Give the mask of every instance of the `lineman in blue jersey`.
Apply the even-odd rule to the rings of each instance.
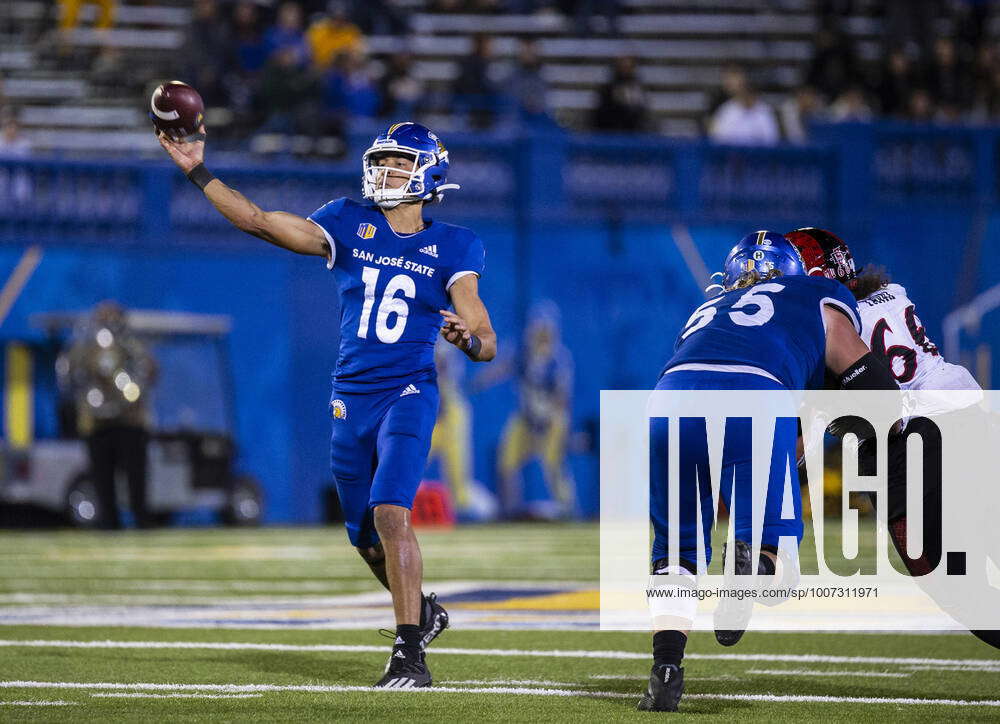
[[[330,405],[333,422],[331,462],[347,523],[349,539],[392,596],[397,626],[393,650],[379,687],[414,688],[432,684],[423,649],[447,626],[448,615],[434,597],[421,594],[422,558],[410,521],[410,510],[425,466],[438,406],[433,346],[439,333],[475,361],[489,361],[496,355],[496,336],[478,292],[478,280],[484,269],[484,247],[472,231],[423,217],[423,203],[440,200],[445,190],[459,188],[447,182],[448,154],[438,137],[420,124],[396,123],[377,136],[363,157],[363,204],[346,199],[330,201],[307,219],[281,211],[266,212],[207,172],[203,162],[204,142],[178,143],[159,135],[162,147],[223,215],[238,228],[295,253],[325,257],[337,280],[341,303],[341,340]]]
[[[677,337],[675,353],[663,369],[656,390],[794,390],[822,388],[826,369],[838,376],[844,389],[896,389],[891,373],[871,354],[860,338],[861,322],[854,297],[830,279],[808,277],[798,250],[780,234],[761,230],[745,237],[730,251],[723,268],[722,293],[697,307]],[[709,513],[700,523],[683,515],[694,508],[695,485],[681,487],[679,545],[680,567],[668,566],[667,490],[656,482],[667,479],[665,418],[650,419],[651,467],[650,511],[654,530],[653,573],[676,575],[685,587],[695,585],[697,536],[702,534],[706,553],[710,561],[711,489],[701,488],[702,510]],[[663,630],[653,633],[654,663],[647,691],[638,705],[641,710],[676,711],[683,688],[683,671],[680,667],[688,630]],[[758,574],[781,575],[777,549],[780,536],[802,537],[801,502],[797,480],[792,481],[794,520],[781,519],[781,490],[767,492]],[[750,508],[740,503],[749,490],[750,460],[723,459],[723,469],[733,466],[736,501],[734,573],[751,574],[750,515],[739,515]],[[716,622],[740,619],[745,629],[753,599],[747,598],[742,602],[725,598],[716,611]],[[670,615],[683,620],[693,620],[697,598],[682,598]],[[734,645],[742,635],[743,629],[720,629],[717,622],[716,638],[724,645]],[[734,450],[748,449],[750,429],[735,428]],[[795,571],[785,571],[784,580],[795,577]]]

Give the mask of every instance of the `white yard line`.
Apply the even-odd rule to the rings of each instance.
[[[247,650],[303,652],[383,653],[388,649],[384,646],[367,645],[295,644],[246,642],[147,641],[92,640],[88,641],[54,640],[0,640],[0,647],[111,649],[166,649]],[[876,664],[906,666],[958,666],[969,667],[973,670],[987,670],[1000,667],[1000,658],[988,659],[947,659],[939,658],[842,656],[803,654],[710,654],[687,653],[685,659],[776,663],[781,662],[838,664]],[[496,649],[441,647],[435,646],[432,650],[435,655],[457,655],[553,658],[586,658],[620,660],[650,660],[650,654],[631,651],[595,650],[572,650]]]
[[[173,692],[185,691],[196,692],[247,693],[295,692],[306,693],[338,693],[361,692],[369,694],[385,691],[392,692],[400,690],[386,689],[375,689],[370,686],[348,685],[287,685],[265,684],[201,684],[86,682],[0,681],[0,689],[55,689],[86,690],[91,689],[132,692],[162,691]],[[634,698],[637,694],[614,692],[600,692],[581,690],[498,686],[478,687],[452,687],[438,686],[433,688],[409,689],[405,691],[425,693],[481,693],[528,694],[554,696],[594,696],[618,698]]]
[[[750,669],[745,673],[759,675],[804,676],[827,677],[841,677],[845,676],[856,677],[883,678],[905,678],[912,675],[906,672],[885,672],[863,671],[826,670],[806,669],[795,669],[791,670],[777,669]]]
[[[263,694],[255,693],[221,694],[197,693],[183,693],[179,692],[165,693],[128,692],[98,692],[91,694],[91,697],[100,698],[193,698],[216,699],[236,699],[259,698]]]
[[[49,701],[39,700],[21,700],[17,701],[0,701],[0,706],[73,706],[77,705],[77,702],[73,702],[58,700]]]
[[[590,679],[601,680],[647,681],[650,675],[631,675],[609,674],[594,674],[589,676]],[[702,677],[696,676],[690,676],[685,674],[685,682],[696,681],[702,682],[707,681],[733,681],[740,678],[734,675],[706,676]]]
[[[614,674],[592,674],[587,678],[599,680],[623,680],[644,681],[648,679],[650,675]]]
[[[998,661],[992,666],[970,666],[961,664],[950,666],[909,665],[904,667],[910,670],[917,671],[967,671],[990,672],[1000,672],[1000,661]]]
[[[948,706],[971,706],[1000,707],[1000,700],[984,700],[934,699],[878,697],[845,697],[831,696],[752,694],[688,694],[684,698],[693,699],[707,699],[737,701],[754,701],[780,703],[841,703],[864,704],[919,705]]]
[[[580,683],[532,679],[473,679],[471,680],[444,680],[436,683],[447,686],[458,685],[472,685],[483,686],[487,685],[496,686],[509,686],[513,685],[520,686],[580,686]]]
[[[207,684],[81,682],[0,681],[0,688],[23,689],[69,689],[82,690],[93,689],[127,691],[204,691],[230,693],[302,692],[307,693],[338,693],[363,692],[369,695],[385,692],[396,693],[402,690],[380,689],[364,686],[337,685]],[[831,703],[950,706],[969,707],[1000,707],[1000,700],[927,699],[917,698],[815,696],[803,695],[743,694],[688,694],[687,699],[743,701],[757,701],[773,703]],[[630,693],[563,689],[490,686],[492,687],[439,687],[419,689],[407,689],[405,693],[417,693],[425,695],[453,693],[503,694],[518,695],[634,699],[638,693]]]

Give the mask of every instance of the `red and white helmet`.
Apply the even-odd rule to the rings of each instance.
[[[813,227],[807,227],[794,230],[784,235],[799,251],[805,262],[807,274],[811,276],[823,276],[838,281],[850,287],[857,276],[854,260],[850,250],[846,243],[836,235],[828,231]]]

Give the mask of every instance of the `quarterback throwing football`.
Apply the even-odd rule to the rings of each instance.
[[[203,164],[204,140],[180,143],[159,132],[158,140],[174,161],[225,218],[241,230],[296,253],[325,257],[328,268],[335,271],[341,302],[341,340],[330,405],[333,422],[331,461],[350,539],[377,578],[391,593],[397,625],[395,643],[384,676],[375,686],[400,689],[430,686],[432,679],[425,660],[424,648],[448,625],[448,615],[433,595],[422,595],[422,556],[410,522],[410,511],[426,462],[438,407],[434,344],[439,333],[475,361],[489,361],[496,355],[496,336],[478,292],[478,280],[484,269],[484,246],[471,230],[423,217],[423,204],[439,200],[445,190],[459,188],[447,183],[448,153],[436,135],[420,124],[396,123],[378,135],[363,156],[363,204],[344,198],[329,202],[307,218],[280,211],[265,211],[212,175]]]

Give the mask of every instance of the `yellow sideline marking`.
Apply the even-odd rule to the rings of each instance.
[[[536,596],[519,596],[500,601],[466,602],[450,604],[449,607],[458,609],[491,610],[600,610],[600,600],[599,591],[595,590],[580,591],[565,592]]]

